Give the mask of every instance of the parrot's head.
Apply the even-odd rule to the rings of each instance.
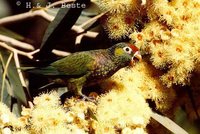
[[[143,60],[142,59],[142,57],[139,50],[135,45],[129,43],[121,42],[123,43],[118,43],[110,48],[109,48],[112,53],[117,60],[117,61],[125,64],[125,63],[129,62],[131,66],[132,64],[132,67],[135,63],[135,62]]]

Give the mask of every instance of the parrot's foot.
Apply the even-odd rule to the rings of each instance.
[[[81,94],[79,95],[83,98],[81,99],[85,101],[86,100],[92,102],[96,104],[96,100],[92,97],[89,97],[83,94]]]

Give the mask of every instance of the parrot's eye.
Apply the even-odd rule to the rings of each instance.
[[[129,47],[124,47],[123,49],[126,53],[131,54],[132,53],[132,49]]]

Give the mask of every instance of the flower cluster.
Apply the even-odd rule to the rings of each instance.
[[[12,132],[12,128],[14,131],[22,128],[25,126],[24,123],[19,120],[18,119],[14,114],[10,112],[10,111],[6,105],[2,103],[0,103],[0,133],[5,134],[11,134]]]
[[[140,7],[141,9],[142,4],[140,0],[97,0],[96,2],[99,6],[102,11],[103,12],[107,12],[103,19],[102,20],[102,24],[108,33],[109,38],[114,39],[119,39],[127,36],[135,29],[134,25],[137,18],[138,18],[142,15],[142,11],[139,11]]]
[[[182,0],[184,1],[176,0],[172,0],[170,3],[166,0],[153,0],[153,4],[149,7],[148,14],[149,18],[152,19],[150,23],[146,24],[145,28],[140,32],[133,32],[130,36],[131,39],[136,41],[136,45],[141,48],[144,53],[151,55],[150,59],[151,59],[153,65],[157,68],[166,70],[168,71],[161,76],[162,81],[169,87],[173,84],[177,84],[184,85],[189,83],[190,76],[191,72],[195,70],[198,66],[200,62],[200,38],[199,34],[200,26],[199,28],[200,18],[196,16],[200,16],[200,1],[195,0],[191,1]]]
[[[42,94],[39,96],[34,98],[33,105],[29,108],[25,108],[24,106],[21,115],[22,113],[22,116],[18,118],[12,114],[9,110],[6,105],[0,103],[0,131],[4,134],[28,134],[32,133],[49,134],[59,133],[60,134],[70,133],[79,134],[86,134],[89,130],[90,123],[95,120],[91,118],[87,118],[86,113],[87,115],[86,111],[88,107],[94,107],[94,104],[89,102],[82,101],[78,101],[75,99],[70,99],[64,107],[60,103],[58,94],[55,92],[51,92],[46,94]]]

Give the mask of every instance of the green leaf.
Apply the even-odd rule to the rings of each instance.
[[[46,9],[46,12],[50,15],[55,17],[57,14],[59,10],[59,8],[50,8]]]
[[[12,105],[12,112],[18,117],[22,116],[21,115],[22,108],[21,105],[23,105],[19,102],[15,103]]]
[[[58,44],[58,41],[62,39],[62,38],[66,38],[66,33],[70,31],[72,26],[74,25],[81,13],[83,9],[84,8],[82,8],[75,6],[76,7],[65,8],[61,8],[58,12],[55,18],[49,25],[47,29],[43,38],[43,39],[39,54],[37,56],[36,54],[36,59],[44,60],[44,59],[48,58],[56,44]],[[83,4],[88,5],[90,1],[91,0],[77,0],[72,4]],[[70,45],[74,45],[72,44],[68,44],[68,46]],[[69,36],[68,38],[70,38]],[[67,45],[67,42],[66,43]]]
[[[26,39],[22,36],[4,27],[0,26],[0,34],[7,36],[8,36],[17,40],[22,40]]]
[[[11,105],[11,97],[7,90],[4,90],[3,94],[1,94],[0,98],[4,97],[2,98],[4,99],[2,99],[4,104],[6,104],[9,108]],[[0,76],[1,74],[0,81],[0,88],[2,84],[2,78],[1,78],[3,74],[3,66],[1,61],[0,63]],[[4,88],[6,89],[8,86],[8,82],[6,78],[5,80],[5,84]],[[2,90],[1,87],[0,90]]]
[[[100,10],[97,4],[93,2],[91,2],[87,8],[82,11],[82,15],[87,16],[95,16],[99,14],[100,12]]]
[[[19,77],[15,64],[14,59],[12,58],[9,65],[7,69],[5,69],[5,66],[7,61],[10,54],[9,52],[1,50],[0,53],[2,58],[0,63],[1,65],[0,79],[2,80],[3,73],[4,70],[7,70],[6,77],[4,80],[5,81],[1,81],[1,86],[2,88],[2,83],[4,82],[5,85],[3,90],[3,98],[4,96],[3,102],[7,104],[5,97],[8,94],[13,97],[15,98],[21,103],[25,105],[27,105],[27,101],[26,94],[19,78]]]
[[[87,112],[89,116],[90,117],[95,120],[98,121],[97,117],[96,116],[93,111],[89,108],[88,107]]]

